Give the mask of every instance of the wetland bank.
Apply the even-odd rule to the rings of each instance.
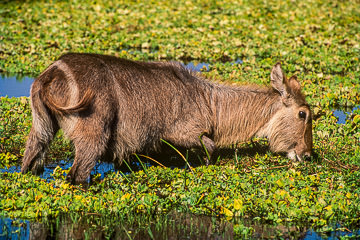
[[[360,95],[359,42],[360,10],[356,1],[281,1],[244,1],[237,3],[224,1],[148,2],[78,2],[4,1],[0,3],[1,22],[0,27],[0,72],[37,75],[51,62],[65,52],[88,52],[115,55],[135,60],[170,60],[208,63],[203,73],[206,77],[231,84],[257,83],[264,84],[269,81],[268,74],[272,66],[278,61],[284,62],[285,71],[299,76],[315,117],[313,127],[315,156],[309,161],[293,163],[285,157],[268,152],[264,139],[229,147],[216,164],[208,167],[200,164],[194,168],[194,175],[186,168],[159,167],[153,164],[125,174],[113,172],[102,178],[94,174],[94,183],[86,190],[78,186],[69,185],[64,179],[64,169],[56,168],[53,172],[54,178],[48,181],[37,176],[5,172],[0,172],[0,213],[6,223],[1,226],[9,226],[9,221],[13,221],[11,231],[20,232],[18,226],[25,228],[36,225],[61,226],[52,223],[62,216],[62,224],[85,225],[77,219],[81,216],[94,216],[88,221],[103,229],[104,238],[110,238],[117,228],[135,226],[149,234],[155,232],[151,226],[151,219],[135,220],[135,216],[151,216],[166,225],[166,219],[175,220],[167,215],[175,213],[210,216],[215,237],[223,233],[230,238],[252,237],[259,238],[257,224],[274,230],[268,231],[274,237],[300,238],[301,226],[320,237],[356,238],[360,213],[359,189],[360,143]],[[0,168],[11,167],[19,164],[23,155],[25,141],[31,126],[31,115],[28,97],[0,98]],[[72,159],[72,145],[59,134],[50,148],[47,162]],[[344,123],[338,124],[333,109],[348,108]],[[114,219],[130,219],[127,223],[114,225]],[[136,238],[136,228],[127,231],[131,238]],[[116,216],[108,221],[100,216]],[[249,225],[246,221],[238,218],[251,220]],[[150,228],[141,228],[139,223]],[[91,238],[90,228],[87,237]],[[289,226],[285,232],[283,226]]]

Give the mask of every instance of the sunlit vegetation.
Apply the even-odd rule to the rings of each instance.
[[[210,63],[209,70],[203,73],[211,80],[231,84],[243,84],[247,83],[268,84],[271,67],[278,61],[282,61],[285,72],[296,75],[301,82],[313,112],[314,156],[307,162],[292,162],[284,156],[273,154],[267,150],[265,140],[259,139],[233,147],[231,156],[222,156],[214,165],[193,168],[193,173],[186,169],[153,166],[125,175],[120,172],[111,173],[100,181],[95,175],[91,187],[73,186],[64,180],[65,170],[58,168],[53,172],[55,180],[47,181],[31,174],[9,173],[0,173],[0,216],[35,220],[53,218],[65,213],[93,214],[123,218],[141,213],[151,216],[177,212],[212,215],[231,221],[239,217],[270,224],[296,224],[305,222],[324,231],[331,230],[332,223],[338,223],[343,227],[356,226],[360,219],[360,108],[355,109],[360,105],[360,10],[358,1],[238,1],[225,1],[76,1],[1,1],[0,6],[0,72],[30,74],[38,74],[62,54],[68,52],[87,52],[107,54],[137,60],[151,61],[166,60],[202,62]],[[19,164],[23,155],[25,142],[31,126],[31,112],[28,97],[12,98],[0,97],[0,168],[8,167]],[[47,162],[72,157],[72,145],[59,133],[49,151]],[[338,124],[332,110],[345,108],[349,111],[345,124]],[[252,234],[253,228],[236,223],[234,227],[235,234]]]

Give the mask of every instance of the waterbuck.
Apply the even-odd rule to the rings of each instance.
[[[24,173],[31,169],[35,173],[42,165],[44,154],[55,133],[61,128],[75,146],[75,160],[67,177],[69,181],[76,184],[86,182],[97,160],[105,156],[112,156],[113,162],[119,164],[131,154],[158,149],[163,139],[177,146],[188,148],[202,146],[200,138],[210,154],[218,147],[227,146],[231,144],[248,140],[255,136],[268,137],[270,149],[275,152],[284,152],[292,159],[301,159],[305,156],[310,156],[312,147],[312,117],[309,106],[301,92],[301,87],[296,77],[286,78],[278,62],[270,73],[271,87],[266,87],[253,85],[241,86],[222,85],[205,80],[202,76],[187,69],[179,63],[171,62],[137,62],[104,55],[71,53],[62,56],[45,70],[34,82],[31,89],[31,99],[33,123],[27,143],[21,170]]]

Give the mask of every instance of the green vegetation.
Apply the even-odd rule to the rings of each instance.
[[[0,168],[8,167],[8,168],[15,164],[19,164],[25,150],[25,143],[31,127],[31,116],[30,101],[28,97],[14,98],[0,97],[0,119],[1,123],[0,128]],[[47,157],[54,160],[59,159],[65,159],[73,156],[72,147],[69,141],[65,139],[60,130],[51,146]]]
[[[315,116],[313,128],[315,156],[309,162],[294,163],[283,157],[266,151],[251,154],[263,140],[239,145],[234,157],[220,159],[215,166],[193,168],[193,174],[189,170],[152,167],[124,176],[118,173],[111,174],[102,181],[97,181],[88,189],[70,185],[63,180],[63,169],[54,170],[55,180],[48,182],[30,174],[0,173],[0,215],[15,218],[37,219],[45,217],[54,217],[63,213],[94,213],[105,216],[110,214],[123,218],[132,214],[141,213],[162,215],[172,211],[222,216],[230,220],[238,216],[257,220],[271,224],[306,222],[316,227],[326,227],[335,222],[350,226],[359,222],[360,214],[360,109],[349,114],[345,124],[339,124],[331,111],[336,108],[360,106],[360,10],[358,1],[241,1],[237,3],[230,1],[99,1],[1,1],[0,6],[0,72],[30,74],[38,74],[63,53],[70,52],[93,52],[118,56],[138,60],[170,60],[202,62],[210,63],[210,70],[204,74],[211,79],[231,83],[251,83],[268,84],[271,67],[278,61],[282,61],[285,72],[298,75]],[[31,114],[28,98],[10,98],[0,97],[0,168],[18,164],[23,154],[26,137],[31,127]],[[72,145],[59,134],[49,150],[49,160],[67,158],[72,155]],[[235,234],[251,233],[251,228],[240,224],[234,224]],[[234,63],[242,59],[242,64]]]

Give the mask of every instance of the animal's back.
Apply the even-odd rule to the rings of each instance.
[[[187,146],[193,144],[190,138],[197,142],[201,132],[211,132],[211,124],[209,102],[209,97],[212,85],[186,69],[178,63],[168,62],[139,62],[108,56],[92,54],[66,54],[58,60],[60,66],[65,65],[68,82],[72,82],[73,87],[78,94],[74,98],[79,99],[88,87],[94,91],[93,114],[100,121],[109,121],[108,126],[111,130],[111,144],[119,156],[134,152],[157,148],[161,138],[171,141],[175,144]],[[53,96],[57,95],[54,87]]]
[[[90,88],[96,89],[97,93],[112,93],[116,90],[121,92],[129,97],[138,98],[139,94],[144,99],[155,94],[158,99],[165,95],[167,99],[179,97],[189,99],[199,100],[199,94],[203,97],[202,92],[212,85],[208,82],[200,78],[188,70],[180,64],[175,62],[140,62],[104,55],[76,53],[71,53],[61,56],[58,61],[63,71],[68,72],[67,76],[74,78],[79,88],[83,89]],[[186,92],[186,96],[179,95]]]

